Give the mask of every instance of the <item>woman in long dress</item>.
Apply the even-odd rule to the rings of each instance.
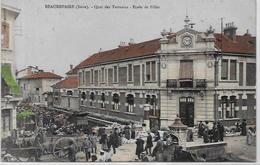
[[[247,132],[247,144],[250,145],[253,143],[254,137],[255,135],[254,131],[252,127],[250,127]]]

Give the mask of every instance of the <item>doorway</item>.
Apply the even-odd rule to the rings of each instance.
[[[182,123],[188,126],[189,127],[193,127],[194,125],[194,98],[190,97],[181,97],[179,103],[179,110],[180,110],[179,112]]]

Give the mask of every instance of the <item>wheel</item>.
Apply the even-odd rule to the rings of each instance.
[[[53,154],[56,158],[61,159],[67,159],[68,157],[68,150],[65,149],[69,147],[69,142],[72,141],[75,146],[75,147],[77,151],[77,146],[76,141],[72,138],[66,137],[62,137],[64,138],[61,138],[56,141],[55,142],[53,149]]]

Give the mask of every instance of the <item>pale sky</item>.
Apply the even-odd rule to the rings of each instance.
[[[194,29],[198,31],[205,32],[211,24],[216,31],[220,33],[220,18],[224,17],[224,24],[232,21],[238,27],[237,34],[244,34],[248,28],[251,34],[256,35],[256,9],[255,0],[2,0],[2,3],[21,9],[21,13],[17,19],[15,30],[16,36],[16,64],[18,70],[30,65],[36,66],[47,71],[53,70],[57,73],[63,76],[69,69],[70,64],[76,65],[86,58],[90,55],[99,51],[99,49],[106,50],[112,49],[117,47],[121,41],[128,43],[129,39],[133,38],[136,43],[161,37],[160,33],[164,28],[169,31],[170,27],[174,33],[183,28],[186,13],[192,18],[192,22],[196,23]],[[160,9],[64,9],[49,9],[43,8],[45,4],[77,4],[93,6],[94,5],[146,5],[155,5],[160,6]]]

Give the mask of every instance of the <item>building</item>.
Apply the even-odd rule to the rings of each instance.
[[[33,67],[35,66],[27,66],[29,67],[20,70],[16,72],[16,76],[18,80],[20,78],[26,76],[27,76],[40,71],[38,68],[38,66]]]
[[[47,94],[48,92],[52,92],[52,90],[51,86],[56,83],[62,79],[62,77],[58,75],[51,72],[48,72],[40,71],[35,73],[19,78],[18,81],[19,85],[22,90],[23,99],[33,102],[33,103],[45,105],[47,104]]]
[[[229,125],[240,119],[246,119],[250,122],[255,123],[256,105],[255,93],[256,59],[256,38],[247,33],[243,35],[236,35],[236,28],[233,23],[226,24],[223,34],[216,34],[211,26],[206,32],[199,32],[194,29],[188,17],[186,17],[184,28],[175,33],[163,31],[160,38],[135,44],[132,40],[128,45],[121,43],[118,48],[94,54],[79,64],[77,70],[79,80],[80,108],[81,112],[104,119],[112,119],[118,122],[126,122],[145,123],[149,128],[167,127],[172,124],[176,116],[179,115],[183,123],[189,126],[193,126],[199,121],[211,121],[222,120],[225,125]]]
[[[79,102],[78,83],[78,79],[77,74],[73,73],[72,72],[73,68],[75,70],[71,64],[70,69],[71,70],[67,73],[67,77],[53,85],[52,84],[53,92],[53,108],[56,108],[60,110],[71,111],[75,112],[79,111]]]
[[[19,97],[20,93],[20,89],[16,81],[15,72],[16,68],[16,64],[15,57],[16,57],[15,50],[15,35],[13,30],[15,26],[16,18],[19,16],[20,10],[16,8],[2,4],[1,5],[1,29],[2,27],[1,34],[1,138],[5,138],[11,135],[11,131],[16,128],[16,107],[19,103],[21,101],[21,97]]]

